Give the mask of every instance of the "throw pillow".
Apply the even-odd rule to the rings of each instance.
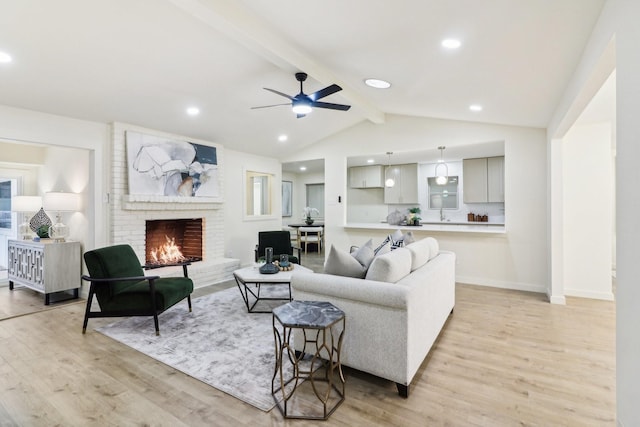
[[[352,256],[366,269],[368,269],[375,256],[372,239],[369,239],[365,244],[351,253]]]
[[[379,245],[374,249],[374,253],[377,257],[377,255],[381,255],[390,251],[390,236],[387,236],[385,240]]]
[[[403,246],[403,235],[402,233],[399,229],[389,236],[390,242],[390,249],[393,250]]]
[[[413,235],[412,231],[409,231],[403,235],[403,242],[404,246],[408,246],[407,245],[415,242],[416,241]]]
[[[332,243],[332,245],[324,267],[324,273],[341,276],[359,278],[363,278],[367,270],[356,258],[347,252],[336,249]]]

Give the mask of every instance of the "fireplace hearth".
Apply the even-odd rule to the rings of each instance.
[[[155,265],[172,264],[187,261],[192,262],[201,261],[203,258],[203,218],[194,218],[192,219],[173,219],[151,220],[146,220],[145,241],[145,263],[148,265]]]

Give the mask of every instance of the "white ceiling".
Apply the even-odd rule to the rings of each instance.
[[[0,0],[0,50],[13,55],[13,63],[0,65],[0,104],[102,122],[119,121],[220,143],[231,149],[278,157],[279,150],[295,150],[367,119],[380,124],[387,113],[538,127],[546,127],[579,58],[605,0],[407,0],[391,2],[384,0],[265,1],[261,0]],[[266,86],[295,96],[299,88],[293,74],[298,70],[310,74],[304,90],[308,94],[336,82],[345,89],[322,100],[353,105],[348,112],[317,109],[303,119],[296,119],[287,106],[253,110],[249,107],[280,103],[287,100],[262,89]],[[362,84],[367,77],[382,78],[393,83],[389,90],[375,90]],[[460,38],[463,47],[455,51],[445,51],[439,44],[446,37]],[[193,104],[202,110],[198,117],[188,117],[184,110]],[[478,114],[467,110],[470,103],[481,103],[485,109]],[[281,144],[276,137],[284,132],[290,138]]]

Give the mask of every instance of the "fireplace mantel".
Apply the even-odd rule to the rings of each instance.
[[[148,195],[122,195],[122,210],[165,210],[168,208],[167,204],[171,204],[171,210],[200,210],[221,209],[223,206],[223,201],[221,198],[209,197],[190,197],[170,196]]]

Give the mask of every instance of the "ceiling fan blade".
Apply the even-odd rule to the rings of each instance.
[[[278,106],[289,106],[292,104],[290,103],[283,103],[281,104],[277,104],[262,106],[251,107],[251,109],[257,109],[273,107]]]
[[[345,111],[349,110],[351,106],[349,105],[338,104],[322,102],[314,102],[310,105],[313,107],[331,109]]]
[[[273,89],[267,88],[262,88],[264,89],[271,92],[287,98],[291,100],[295,99],[291,96]]]
[[[313,101],[317,101],[317,100],[342,90],[340,86],[336,84],[332,84],[332,85],[308,95],[309,98]]]

